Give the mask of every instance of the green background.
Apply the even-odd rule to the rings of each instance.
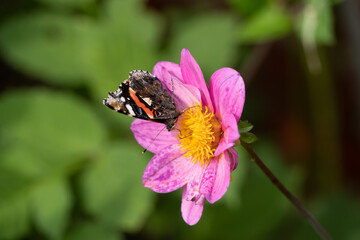
[[[310,210],[335,239],[348,240],[360,239],[359,169],[360,113],[360,35],[360,5],[357,1],[317,0],[276,1],[272,0],[171,0],[16,0],[0,2],[0,239],[64,239],[68,240],[163,239],[320,239],[306,221],[264,175],[240,146],[236,148],[239,153],[239,166],[232,174],[232,181],[226,195],[215,204],[205,203],[203,216],[196,226],[187,226],[180,214],[181,190],[166,194],[157,194],[142,186],[142,174],[152,154],[141,154],[142,148],[136,143],[130,129],[132,118],[113,112],[101,104],[108,91],[115,91],[131,70],[140,69],[151,71],[157,61],[170,61],[179,63],[181,48],[188,48],[201,67],[206,80],[219,68],[232,67],[241,73],[245,81],[247,93],[242,119],[254,124],[253,132],[260,138],[252,146],[274,173]]]

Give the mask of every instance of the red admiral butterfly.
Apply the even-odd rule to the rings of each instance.
[[[137,118],[165,124],[168,131],[173,129],[180,114],[180,111],[176,109],[175,103],[172,98],[164,87],[159,79],[146,71],[140,70],[135,70],[129,73],[129,78],[121,83],[118,90],[114,92],[109,92],[108,97],[103,100],[103,104],[112,109],[118,112]]]

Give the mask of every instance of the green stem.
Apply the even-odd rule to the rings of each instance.
[[[300,212],[308,221],[321,238],[325,240],[330,240],[332,239],[328,233],[326,231],[320,224],[311,214],[299,201],[279,180],[263,162],[250,146],[246,143],[242,141],[240,143],[250,155],[251,157],[260,168],[271,181],[288,199]]]

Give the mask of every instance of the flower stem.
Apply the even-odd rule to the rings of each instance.
[[[250,155],[251,157],[260,168],[271,181],[288,199],[300,212],[308,221],[321,238],[325,240],[330,240],[332,239],[328,233],[312,215],[299,201],[279,180],[263,162],[250,146],[246,143],[242,141],[241,140],[241,144]]]

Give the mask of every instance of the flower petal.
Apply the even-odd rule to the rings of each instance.
[[[200,194],[204,195],[207,198],[205,199],[209,199],[210,196],[214,185],[216,175],[218,159],[220,157],[214,157],[207,166],[202,177],[202,179],[200,187]]]
[[[229,113],[233,113],[238,123],[242,112],[245,99],[245,87],[244,82],[242,78],[239,73],[235,70],[230,68],[223,68],[218,70],[211,76],[210,83],[210,93],[214,106],[214,110],[218,118],[221,119],[224,114]]]
[[[234,146],[236,144],[234,143],[240,136],[238,129],[237,122],[235,117],[233,114],[229,113],[222,116],[222,124],[221,122],[222,129],[224,133],[222,138],[221,138],[218,146],[214,153],[215,156],[219,156],[221,153],[230,148]]]
[[[213,108],[208,88],[205,81],[201,70],[199,66],[195,60],[190,53],[188,49],[183,49],[181,53],[181,60],[180,64],[182,76],[185,83],[194,86],[200,90],[201,94],[202,103],[207,106],[212,110]]]
[[[162,70],[164,67],[167,71],[172,77],[177,79],[183,82],[181,70],[180,66],[178,64],[170,62],[163,61],[161,62],[156,63],[153,69],[153,75],[157,76],[161,81],[160,75],[161,77],[162,71]]]
[[[238,163],[238,154],[236,150],[232,148],[229,148],[228,151],[229,151],[230,163],[230,172],[234,171],[237,167]]]
[[[203,174],[206,168],[202,166],[200,162],[196,164],[192,170],[191,177],[187,183],[187,189],[186,200],[195,200],[199,199],[200,195],[199,189],[200,191],[200,185],[202,180]]]
[[[228,153],[226,151],[218,157],[215,157],[211,162],[205,172],[202,181],[200,191],[206,198],[210,203],[213,203],[220,199],[226,192],[230,182],[230,162]]]
[[[156,192],[165,193],[173,191],[185,185],[192,176],[193,172],[194,165],[189,159],[183,158],[177,145],[175,144],[163,149],[153,157],[147,166],[144,172],[143,177],[143,185],[147,187]]]
[[[182,216],[185,222],[189,225],[195,225],[200,219],[202,215],[204,203],[205,203],[205,198],[202,194],[200,197],[197,201],[190,201],[186,200],[187,192],[187,186],[186,184],[183,188],[182,199],[181,208]]]
[[[174,130],[169,132],[164,124],[152,122],[150,121],[138,119],[134,119],[131,125],[131,129],[138,143],[143,147],[149,151],[155,153],[159,152],[164,148],[170,145],[177,144],[176,134]]]
[[[201,102],[201,98],[200,91],[195,87],[191,85],[187,84],[186,84],[181,80],[180,80],[170,72],[169,72],[167,68],[159,66],[157,70],[157,75],[156,75],[162,82],[165,88],[170,90],[169,94],[174,97],[174,101],[178,110],[183,110],[190,106],[194,105],[200,102]]]

